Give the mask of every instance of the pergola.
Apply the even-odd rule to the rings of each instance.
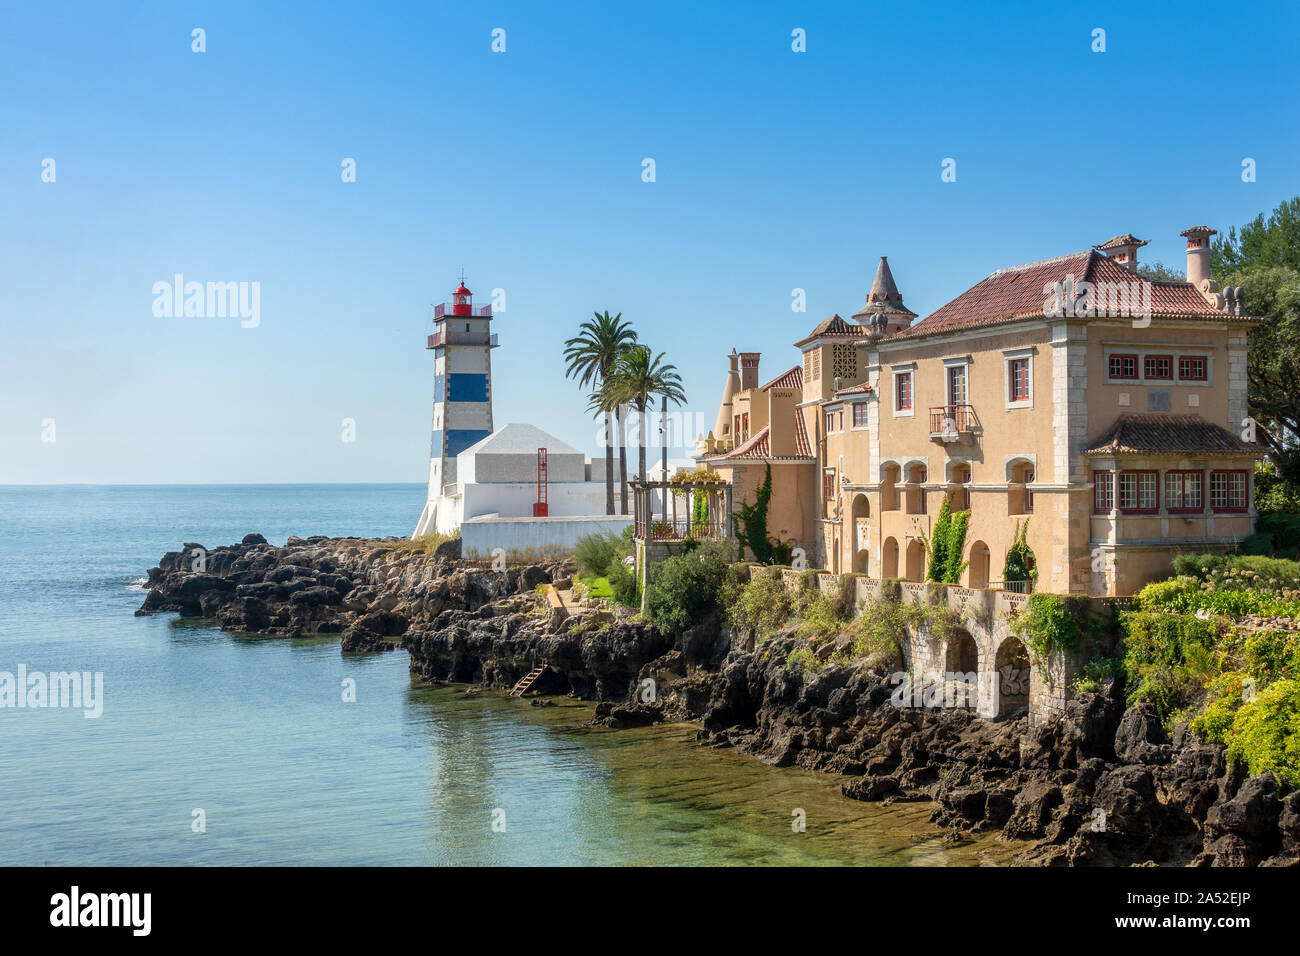
[[[640,541],[664,541],[728,539],[733,538],[731,515],[733,506],[732,485],[720,478],[713,480],[700,479],[649,481],[634,476],[629,482],[634,498],[635,537]],[[696,518],[694,504],[702,498],[706,505],[704,519]],[[654,512],[654,491],[661,492],[662,503],[659,515]]]

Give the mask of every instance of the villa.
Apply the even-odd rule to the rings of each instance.
[[[809,567],[918,581],[926,577],[926,542],[945,496],[953,511],[970,510],[961,585],[1026,590],[1028,582],[998,580],[1018,525],[1025,524],[1038,575],[1033,588],[1063,594],[1128,595],[1168,573],[1174,554],[1234,546],[1254,530],[1253,463],[1261,456],[1247,412],[1247,332],[1263,318],[1243,314],[1239,289],[1219,290],[1208,269],[1210,227],[1187,229],[1187,281],[1148,281],[1137,273],[1137,252],[1147,242],[1125,234],[1082,252],[1000,269],[919,322],[906,307],[884,256],[863,307],[848,321],[833,314],[796,342],[801,362],[760,386],[758,353],[732,351],[715,428],[698,441],[696,460],[731,483],[736,503],[751,499],[771,466],[773,488],[768,525],[770,536],[806,552]]]

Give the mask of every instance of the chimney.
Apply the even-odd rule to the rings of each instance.
[[[1138,264],[1138,249],[1148,244],[1149,240],[1141,240],[1131,234],[1124,234],[1115,236],[1094,248],[1131,271],[1136,272]]]
[[[734,401],[740,390],[739,356],[734,347],[728,356],[729,368],[720,405],[718,414],[712,434],[720,445],[725,445],[729,449],[734,436],[732,432]]]
[[[1217,230],[1199,224],[1184,231],[1179,235],[1187,238],[1187,247],[1186,251],[1187,261],[1186,278],[1196,289],[1201,290],[1201,284],[1210,279],[1209,258],[1210,236],[1217,234]]]
[[[740,386],[742,390],[752,389],[758,387],[758,374],[760,353],[756,352],[739,353],[740,375]]]

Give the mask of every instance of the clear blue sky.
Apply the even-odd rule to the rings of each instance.
[[[765,379],[798,361],[791,344],[832,311],[847,316],[860,306],[880,255],[887,255],[908,305],[923,316],[996,268],[1078,250],[1129,230],[1152,241],[1143,256],[1183,267],[1181,229],[1200,222],[1224,229],[1299,193],[1295,4],[1118,4],[817,4],[547,4],[8,4],[0,40],[0,483],[425,480],[432,384],[430,303],[447,297],[463,265],[474,292],[508,291],[494,359],[496,425],[529,420],[589,452],[598,451],[583,397],[562,375],[562,341],[594,310],[620,311],[683,372],[692,411],[713,419],[729,349],[760,350]],[[235,318],[155,318],[152,285],[180,271],[188,280],[261,282],[260,327],[245,330]],[[792,288],[807,289],[808,312],[791,313]],[[340,182],[343,158],[356,158],[357,183]],[[207,53],[191,53],[192,28],[205,28]],[[1257,182],[1241,182],[1242,158],[1257,160]],[[806,29],[807,53],[791,52],[792,29]],[[940,162],[957,160],[957,182],[942,183]],[[491,52],[491,30],[506,29],[506,53]],[[356,420],[357,441],[341,442],[341,419]],[[641,182],[644,157],[656,160],[657,182]],[[41,182],[43,158],[56,160],[56,182]],[[1106,53],[1090,51],[1096,27],[1106,29]],[[55,419],[56,442],[42,442],[42,420]]]

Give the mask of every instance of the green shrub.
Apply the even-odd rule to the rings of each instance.
[[[908,611],[899,599],[897,590],[886,587],[878,599],[865,601],[855,622],[856,638],[853,649],[856,656],[868,657],[870,666],[898,667],[903,659],[902,649],[907,638],[907,629],[910,622]]]
[[[837,613],[834,606],[834,602],[819,590],[801,596],[794,615],[799,622],[796,631],[797,635],[816,643],[837,637],[845,630],[849,619]]]
[[[708,542],[667,558],[652,566],[646,603],[650,621],[663,633],[674,637],[696,623],[718,606],[718,595],[726,577],[730,548],[724,542]]]
[[[765,567],[758,570],[750,581],[741,588],[735,599],[727,609],[728,620],[733,626],[752,632],[760,639],[767,637],[790,619],[794,609],[794,602],[784,583],[780,570],[774,567]]]
[[[1099,691],[1107,681],[1121,677],[1125,674],[1122,658],[1103,657],[1094,658],[1086,663],[1074,681],[1073,686],[1075,693],[1082,693]]]
[[[622,558],[615,557],[606,568],[606,575],[615,600],[620,604],[630,607],[638,607],[637,582],[632,570],[624,562]]]
[[[810,647],[802,646],[791,651],[786,660],[786,667],[792,669],[807,670],[815,673],[820,667],[821,663]]]
[[[1244,703],[1235,714],[1230,732],[1227,736],[1227,749],[1230,757],[1244,762],[1252,775],[1271,771],[1289,788],[1300,786],[1300,680],[1284,679],[1275,682],[1258,693],[1254,700]]]
[[[1201,698],[1206,679],[1214,672],[1213,648],[1224,627],[1219,621],[1204,620],[1185,614],[1154,611],[1138,611],[1123,615],[1125,656],[1124,661],[1129,703],[1152,702],[1163,720],[1185,710]]]
[[[1086,623],[1087,607],[1086,602],[1051,594],[1034,594],[1029,597],[1025,611],[1011,621],[1010,630],[1024,645],[1042,672],[1046,673],[1050,655],[1059,650],[1069,652],[1077,649]]]
[[[618,535],[596,533],[580,537],[575,543],[574,552],[579,576],[596,577],[603,575],[620,549],[621,539]]]

